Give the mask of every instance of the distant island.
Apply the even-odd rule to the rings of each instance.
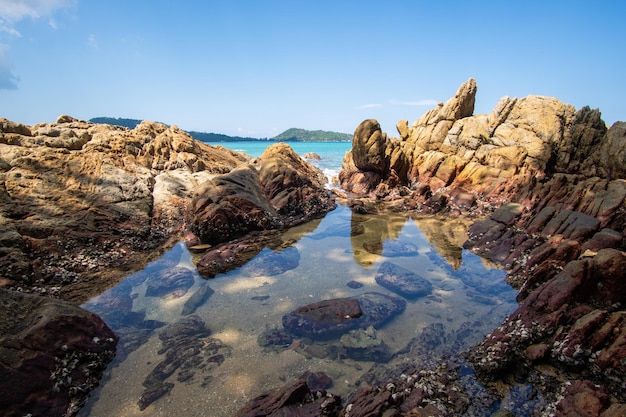
[[[319,130],[314,131],[296,128],[291,128],[272,138],[255,138],[249,137],[231,136],[223,134],[193,131],[185,131],[195,139],[204,142],[227,142],[250,141],[292,142],[348,142],[352,141],[352,135],[343,133]],[[90,122],[120,126],[133,129],[143,120],[126,118],[100,117],[96,117],[89,120]]]

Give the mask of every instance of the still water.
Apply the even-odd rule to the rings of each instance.
[[[109,367],[99,389],[94,392],[80,416],[232,416],[252,398],[300,377],[306,371],[327,373],[333,384],[328,390],[345,398],[355,391],[372,366],[392,366],[403,358],[398,353],[415,342],[426,329],[436,329],[447,342],[437,346],[424,345],[422,350],[432,359],[470,347],[495,327],[516,307],[514,291],[502,281],[505,273],[461,248],[466,236],[467,225],[457,220],[443,220],[432,217],[417,218],[396,214],[363,215],[352,213],[348,207],[340,206],[324,218],[286,231],[281,237],[290,247],[279,254],[266,248],[246,265],[210,280],[201,279],[194,266],[193,257],[182,243],[138,273],[128,277],[116,287],[87,302],[83,307],[100,314],[120,337],[117,357]],[[283,330],[283,316],[297,308],[314,302],[342,297],[354,297],[373,292],[405,301],[404,311],[376,328],[367,329],[368,334],[384,342],[390,354],[389,363],[376,365],[370,358],[354,358],[343,354],[342,339],[314,340],[305,336],[293,336],[282,344],[266,346],[264,336],[274,330]],[[376,278],[383,264],[390,263],[431,283],[431,292],[422,296],[406,298],[378,284]],[[189,316],[206,327],[178,344],[172,345],[168,340],[179,340],[169,325]],[[160,385],[157,394],[146,394],[156,376]],[[156,284],[167,278],[174,284],[164,289]],[[190,299],[199,299],[190,310]],[[192,352],[180,360],[182,352]]]

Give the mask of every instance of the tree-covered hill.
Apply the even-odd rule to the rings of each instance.
[[[317,130],[313,131],[295,128],[291,128],[273,138],[256,138],[235,136],[231,136],[223,134],[193,131],[185,131],[195,139],[204,142],[226,142],[249,141],[266,141],[287,142],[291,141],[306,142],[348,142],[352,140],[352,135],[337,132]],[[137,119],[105,117],[96,117],[89,120],[94,123],[115,125],[133,129],[142,121]]]
[[[337,132],[318,130],[311,131],[309,130],[295,128],[291,128],[271,139],[275,141],[290,141],[313,142],[348,142],[352,140],[352,135]]]

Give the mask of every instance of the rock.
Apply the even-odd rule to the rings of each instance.
[[[305,371],[298,379],[305,381],[307,385],[310,389],[314,391],[323,390],[331,387],[333,383],[331,378],[327,374],[323,372],[315,372]]]
[[[178,382],[187,382],[194,379],[196,373],[202,373],[205,381],[212,371],[223,363],[226,357],[230,355],[230,348],[224,344],[218,339],[210,337],[210,331],[200,317],[195,315],[189,315],[182,318],[177,322],[169,325],[158,335],[163,345],[157,354],[164,354],[165,358],[155,366],[142,383],[146,388],[137,403],[142,411],[152,403],[171,391],[175,384],[171,380],[174,374]]]
[[[363,314],[360,304],[356,299],[348,298],[339,298],[337,299],[325,300],[300,307],[293,311],[283,316],[282,322],[285,329],[296,335],[310,337],[316,339],[328,339],[337,337],[346,332],[357,327],[362,320],[359,320]]]
[[[287,417],[333,417],[337,416],[341,407],[341,400],[339,396],[333,395],[321,390],[311,391],[306,382],[300,379],[270,393],[264,394],[251,400],[247,405],[237,412],[236,417],[284,416]]]
[[[337,338],[351,330],[358,328],[379,327],[397,315],[403,312],[406,306],[405,301],[399,298],[373,292],[368,292],[354,297],[325,300],[300,307],[293,311],[284,315],[282,320],[284,328],[295,335],[321,340]]]
[[[194,274],[190,269],[182,267],[176,267],[176,268],[164,270],[157,274],[150,276],[146,281],[146,296],[153,297],[161,297],[178,298],[184,296],[189,288],[193,287],[194,281]]]
[[[346,356],[354,360],[360,361],[387,362],[391,359],[392,353],[388,345],[385,344],[383,340],[377,338],[376,332],[373,326],[370,326],[366,329],[359,329],[353,330],[348,333],[341,336],[340,341],[345,351]]]
[[[390,262],[385,262],[380,267],[375,277],[376,282],[380,285],[408,299],[414,299],[428,295],[432,292],[432,284],[428,281],[415,273]]]
[[[261,157],[250,163],[241,166],[224,175],[212,179],[199,188],[192,203],[190,224],[193,232],[202,242],[214,244],[239,238],[251,232],[272,229],[280,229],[306,222],[322,215],[334,208],[334,202],[325,188],[326,178],[321,171],[303,160],[286,144],[280,143],[268,147]]]
[[[195,313],[196,309],[201,306],[205,304],[206,302],[215,291],[206,283],[195,291],[193,295],[185,302],[181,315],[187,315]]]
[[[321,159],[320,155],[314,152],[307,152],[302,155],[302,158],[310,160],[317,160],[317,161],[321,160]]]
[[[0,372],[3,376],[0,380],[0,406],[4,415],[35,415],[58,416],[75,415],[86,400],[91,390],[96,387],[99,379],[116,352],[117,337],[99,317],[80,308],[60,301],[0,289]]]
[[[219,147],[213,147],[195,140],[178,128],[145,121],[132,130],[124,128],[81,121],[68,116],[61,116],[56,123],[26,126],[1,119],[0,124],[0,223],[0,254],[0,278],[12,279],[12,287],[28,291],[53,291],[57,297],[81,303],[110,287],[130,272],[137,271],[173,244],[173,238],[182,230],[186,205],[191,201],[196,183],[205,181],[214,174],[226,172],[248,160],[247,156]]]

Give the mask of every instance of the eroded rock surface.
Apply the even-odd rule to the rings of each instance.
[[[0,286],[53,295],[69,300],[81,302],[99,293],[128,273],[139,269],[173,242],[182,228],[185,209],[197,185],[217,174],[225,173],[247,160],[247,156],[219,147],[213,147],[196,141],[177,127],[144,121],[134,129],[85,122],[63,115],[56,123],[27,126],[1,119],[0,124]]]
[[[389,138],[374,120],[366,120],[355,131],[352,152],[347,154],[339,177],[348,197],[363,197],[379,202],[388,202],[394,209],[481,219],[471,226],[465,247],[502,265],[508,272],[507,281],[519,289],[520,308],[467,356],[481,377],[499,387],[509,377],[535,379],[551,405],[538,404],[539,409],[549,413],[610,415],[621,408],[626,400],[626,371],[622,362],[611,358],[622,358],[626,329],[624,325],[624,288],[626,168],[626,123],[618,122],[609,128],[603,122],[599,111],[584,107],[578,110],[551,97],[529,96],[522,99],[503,97],[489,115],[472,115],[477,87],[471,78],[461,86],[454,97],[427,113],[412,124],[402,120],[397,126],[400,138]],[[581,376],[581,381],[567,389],[532,366],[546,363]],[[383,399],[386,405],[381,409],[398,409],[389,399]]]

